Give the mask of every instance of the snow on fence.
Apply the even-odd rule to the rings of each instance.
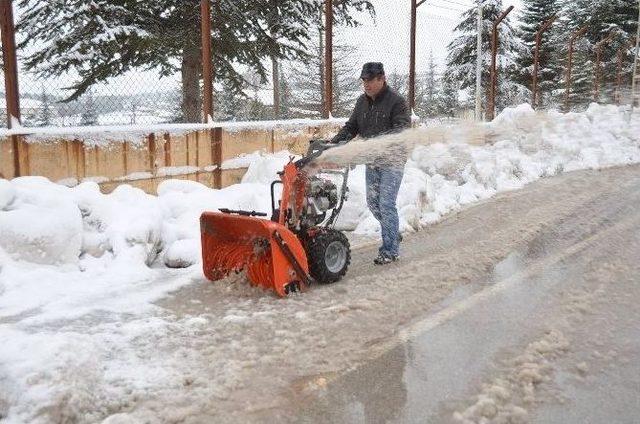
[[[71,186],[83,181],[96,181],[104,192],[109,192],[119,185],[125,183],[138,187],[150,193],[155,193],[157,186],[166,179],[186,179],[200,182],[210,187],[219,188],[239,182],[245,169],[223,169],[222,163],[227,160],[256,151],[274,152],[286,149],[295,153],[302,153],[312,138],[325,137],[335,132],[344,121],[340,120],[322,121],[299,120],[280,122],[150,126],[146,127],[121,127],[109,129],[99,126],[99,132],[92,127],[6,130],[0,133],[0,178],[10,179],[19,175],[33,175],[44,176],[52,181]]]

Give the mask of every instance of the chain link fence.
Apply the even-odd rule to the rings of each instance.
[[[347,117],[361,90],[358,77],[362,64],[370,60],[384,62],[389,85],[404,95],[409,96],[411,3],[416,4],[415,114],[423,120],[473,119],[475,111],[478,20],[478,6],[482,6],[481,113],[490,117],[492,74],[495,78],[495,102],[497,113],[505,107],[527,102],[541,109],[582,110],[591,102],[630,104],[637,93],[633,93],[634,61],[637,56],[636,38],[638,7],[635,1],[619,2],[607,18],[582,15],[572,7],[537,12],[525,1],[498,26],[495,73],[491,72],[492,54],[492,25],[509,4],[500,0],[440,0],[391,2],[372,0],[375,12],[354,9],[352,25],[335,25],[333,32],[333,117]],[[201,9],[199,0],[184,1],[179,28],[165,27],[169,21],[155,11],[134,16],[136,30],[129,29],[121,22],[101,22],[104,13],[93,13],[90,6],[73,12],[78,18],[66,23],[79,26],[64,33],[69,40],[59,40],[54,29],[46,27],[47,20],[30,9],[31,0],[13,1],[16,30],[19,96],[22,126],[142,125],[179,122],[202,122],[202,90],[200,50]],[[214,66],[214,121],[321,118],[325,96],[325,37],[321,0],[316,1],[317,23],[308,28],[305,57],[301,60],[262,59],[262,71],[242,64],[216,62],[215,49],[225,50],[225,43],[239,42],[216,25],[228,13],[212,7]],[[144,32],[163,33],[162,46],[147,46],[149,51],[126,49],[127,40],[146,37]],[[83,27],[104,24],[103,40],[83,40]],[[233,67],[243,80],[239,88],[229,81],[227,67]],[[106,2],[87,2],[111,8],[116,17],[120,10]],[[537,38],[539,29],[555,15],[555,21]],[[78,61],[88,64],[88,69],[73,65]],[[163,53],[158,61],[146,56]],[[185,47],[183,40],[186,35],[192,42]],[[67,64],[70,71],[58,72]],[[92,75],[90,71],[105,73]]]
[[[77,126],[144,125],[190,121],[185,119],[182,90],[184,69],[182,57],[186,55],[175,48],[182,42],[185,30],[191,31],[199,43],[200,13],[199,2],[191,0],[192,7],[181,13],[181,23],[179,28],[166,27],[169,19],[159,14],[146,13],[135,22],[127,22],[129,15],[116,20],[121,8],[109,2],[47,2],[21,0],[9,2],[13,7],[17,64],[17,76],[22,126],[30,127],[52,126],[57,127]],[[195,85],[199,89],[200,69],[196,67],[190,74]],[[201,122],[200,111],[195,111],[196,119],[191,118],[191,122]],[[153,42],[161,42],[163,46],[150,45],[150,34],[154,34]],[[199,45],[195,43],[196,57],[199,61]],[[2,88],[4,93],[5,82],[3,74]],[[162,38],[154,37],[162,33]]]

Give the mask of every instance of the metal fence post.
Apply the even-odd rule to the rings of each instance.
[[[213,173],[213,184],[214,188],[222,188],[222,164],[223,160],[222,139],[222,127],[217,127],[210,130],[211,136],[211,140],[212,164],[216,166],[216,167]]]
[[[212,69],[211,40],[211,13],[210,0],[201,0],[201,39],[202,61],[203,87],[203,118],[205,123],[209,122],[210,116],[212,120],[213,112],[213,92]]]
[[[418,0],[411,0],[411,13],[410,36],[410,59],[409,82],[409,99],[408,99],[410,111],[413,113],[415,106],[415,93],[416,47],[417,16],[417,8],[427,0],[416,1]]]
[[[476,65],[476,82],[475,105],[475,117],[476,121],[481,121],[482,119],[481,90],[482,92],[482,66],[483,62],[482,41],[483,19],[483,6],[479,2],[477,14],[477,45],[476,52],[477,56]]]
[[[616,85],[615,100],[618,107],[621,103],[622,97],[622,78],[623,66],[625,51],[632,46],[630,39],[617,51],[617,62],[616,81]]]
[[[594,84],[594,101],[598,103],[600,96],[600,87],[602,76],[602,67],[601,65],[603,49],[604,45],[612,40],[616,33],[611,31],[608,36],[600,41],[595,45],[596,57],[596,72]]]
[[[13,4],[11,0],[6,1],[2,0],[0,3],[0,29],[2,40],[2,46],[4,67],[5,87],[5,97],[7,112],[7,128],[12,128],[14,118],[19,124],[21,120],[19,98],[18,73],[15,39],[15,28],[13,18]],[[18,136],[12,136],[13,162],[14,172],[14,176],[21,176],[22,172],[20,160],[20,140]]]
[[[325,101],[323,114],[325,119],[328,119],[331,115],[333,108],[333,4],[332,0],[325,0],[325,62],[324,101]]]
[[[585,34],[589,27],[586,25],[579,29],[576,33],[574,33],[570,39],[569,45],[568,56],[568,61],[565,80],[566,85],[565,94],[565,112],[569,112],[570,108],[569,101],[570,103],[570,95],[572,80],[573,54],[576,40]]]
[[[634,58],[634,62],[632,82],[632,99],[630,112],[629,119],[631,119],[631,115],[635,106],[638,101],[640,101],[640,97],[636,91],[638,82],[640,78],[638,74],[638,67],[640,52],[640,0],[638,6],[639,12],[635,45]]]
[[[500,24],[515,7],[511,6],[499,16],[493,24],[492,35],[492,53],[491,76],[491,84],[489,97],[488,101],[487,120],[492,121],[495,116],[495,104],[497,85],[497,64],[498,38],[498,27]]]
[[[415,82],[416,40],[417,0],[411,0],[411,12],[410,35],[410,62],[408,96],[409,108],[412,113],[415,106]]]
[[[542,27],[537,31],[535,39],[534,67],[533,71],[532,92],[532,106],[535,110],[537,108],[538,92],[538,78],[539,58],[540,50],[542,39],[542,34],[547,31],[557,18],[557,16],[555,15],[543,23]]]

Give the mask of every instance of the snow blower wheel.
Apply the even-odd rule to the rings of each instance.
[[[322,229],[315,236],[308,239],[305,244],[305,248],[307,255],[310,275],[320,284],[329,284],[337,282],[346,274],[351,258],[350,245],[348,239],[342,232],[332,229]]]

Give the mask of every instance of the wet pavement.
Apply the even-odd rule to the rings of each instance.
[[[640,419],[640,287],[640,214],[636,207],[640,202],[640,186],[623,197],[605,195],[592,203],[591,207],[547,226],[534,238],[493,266],[486,277],[456,289],[421,320],[404,329],[390,343],[386,352],[338,378],[327,378],[328,384],[298,403],[303,406],[287,415],[287,421],[307,423],[437,423],[442,422],[637,423]],[[520,360],[552,330],[560,332],[567,345],[550,352],[535,352],[540,358],[540,380],[532,383],[521,375]],[[489,399],[490,408],[475,408],[477,400],[487,399],[486,388],[497,383],[510,392],[509,399]]]

